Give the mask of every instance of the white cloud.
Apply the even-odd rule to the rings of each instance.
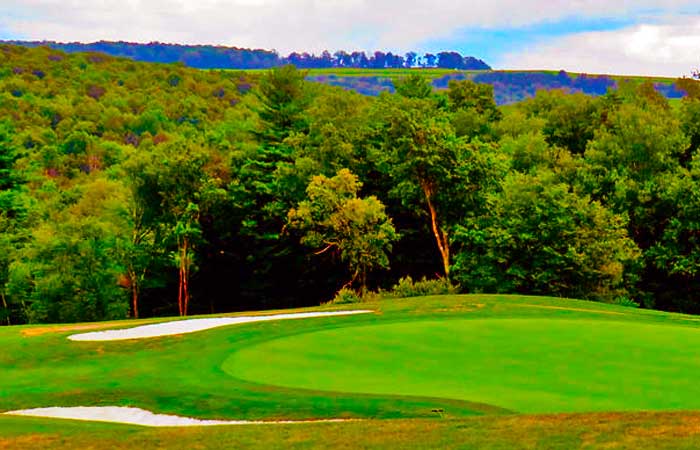
[[[612,73],[626,75],[650,75],[676,77],[690,74],[691,70],[700,66],[700,16],[672,19],[660,24],[642,24],[614,31],[580,33],[556,39],[516,52],[507,54],[497,65],[502,68],[515,69],[562,69],[574,72],[597,73]]]
[[[274,48],[280,51],[336,49],[381,49],[404,51],[418,46],[421,42],[448,37],[458,30],[470,27],[500,28],[527,25],[577,16],[590,17],[619,17],[651,9],[669,11],[694,5],[697,0],[643,0],[611,2],[607,0],[472,0],[468,1],[440,0],[2,0],[0,7],[0,27],[28,39],[44,39],[64,41],[126,40],[146,42],[156,40],[169,42],[221,44],[260,48]]]

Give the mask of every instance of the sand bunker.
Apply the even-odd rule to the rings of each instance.
[[[124,329],[110,330],[77,334],[69,336],[68,339],[75,341],[106,341],[140,339],[191,333],[224,326],[247,323],[280,320],[364,314],[374,312],[367,310],[356,310],[352,311],[336,311],[280,314],[263,316],[246,316],[181,320],[140,326]]]
[[[353,419],[330,419],[290,421],[292,420],[269,421],[223,420],[203,420],[173,415],[156,414],[143,409],[132,407],[102,406],[94,406],[88,407],[83,406],[79,407],[52,407],[21,410],[5,412],[6,415],[16,415],[36,417],[119,423],[155,427],[209,426],[218,425],[280,424],[292,424],[347,421]]]
[[[10,411],[2,414],[77,420],[107,422],[157,427],[205,426],[220,425],[275,424],[293,424],[323,422],[339,422],[357,419],[341,419],[258,421],[236,420],[216,420],[200,419],[163,414],[156,414],[149,411],[133,407],[103,406],[80,406],[76,407],[50,407]],[[369,310],[355,310],[353,311],[342,311],[293,313],[262,316],[250,316],[211,318],[181,320],[140,326],[124,329],[110,330],[70,335],[69,339],[76,341],[104,341],[148,338],[189,333],[236,324],[281,320],[364,314],[374,312]]]

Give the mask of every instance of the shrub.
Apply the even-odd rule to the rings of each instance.
[[[345,304],[358,303],[362,301],[361,297],[353,290],[348,288],[343,288],[337,292],[335,296],[330,302],[332,304]]]
[[[409,276],[400,279],[398,283],[388,293],[388,297],[398,298],[422,296],[433,295],[441,295],[458,293],[459,288],[451,284],[449,280],[442,278],[429,280],[424,277],[420,281],[415,281]]]
[[[617,298],[612,301],[612,304],[629,307],[639,308],[640,304],[631,299],[626,296],[622,296]]]
[[[364,303],[371,303],[380,301],[385,298],[384,294],[381,290],[377,291],[374,291],[368,290],[363,293],[361,297],[361,301]]]

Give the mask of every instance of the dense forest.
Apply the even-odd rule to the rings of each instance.
[[[404,55],[395,54],[391,52],[376,51],[369,55],[362,51],[349,52],[341,50],[332,53],[325,51],[318,55],[306,52],[294,52],[286,56],[280,56],[276,51],[221,46],[169,44],[156,42],[145,44],[139,43],[102,41],[91,43],[62,43],[50,41],[8,41],[4,43],[32,47],[46,46],[69,53],[82,52],[100,52],[113,56],[130,58],[137,61],[165,63],[181,63],[191,67],[203,69],[264,69],[292,64],[299,68],[368,68],[375,69],[420,67],[471,70],[491,70],[490,66],[481,60],[471,56],[465,56],[453,51],[445,51],[420,55],[415,52],[409,52]]]
[[[492,85],[452,79],[445,90],[434,90],[426,78],[413,74],[395,83],[395,92],[372,97],[305,80],[305,73],[287,65],[258,75],[231,71],[202,71],[175,64],[148,64],[95,53],[67,54],[55,49],[0,45],[0,319],[4,324],[99,320],[136,316],[203,313],[316,304],[334,298],[347,302],[359,297],[442,287],[463,292],[502,292],[562,296],[688,312],[699,312],[700,226],[700,83],[685,78],[676,84],[687,95],[673,107],[649,82],[623,83],[599,97],[561,91],[539,91],[535,97],[507,107],[496,106]]]

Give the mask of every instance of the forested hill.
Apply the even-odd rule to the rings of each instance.
[[[452,79],[445,90],[434,91],[427,77],[413,73],[396,81],[396,92],[373,97],[305,80],[305,73],[289,65],[261,73],[197,70],[178,64],[151,64],[95,53],[67,54],[55,49],[0,45],[0,323],[88,321],[151,315],[206,313],[319,304],[339,293],[336,301],[354,301],[382,288],[401,296],[442,292],[497,292],[548,295],[700,313],[700,83],[688,79],[676,82],[686,96],[672,107],[650,82],[623,83],[599,97],[541,90],[534,97],[503,109],[496,105],[492,85]],[[407,277],[441,279],[415,283]]]
[[[432,86],[436,89],[447,89],[449,82],[468,79],[480,84],[488,84],[493,86],[497,105],[505,105],[515,103],[534,97],[537,91],[558,89],[573,93],[577,92],[594,96],[601,96],[627,82],[640,83],[643,79],[653,83],[654,87],[660,94],[669,99],[680,99],[686,94],[675,79],[615,76],[611,75],[594,75],[545,71],[446,71],[434,71],[432,78]],[[333,69],[313,71],[306,79],[354,90],[367,95],[378,95],[382,92],[395,92],[392,75],[398,79],[406,74],[387,71],[339,71],[341,75],[336,75]],[[425,76],[430,76],[430,71],[425,71]]]
[[[457,52],[445,51],[434,54],[428,53],[422,55],[412,52],[401,55],[388,52],[377,51],[368,55],[362,51],[347,52],[340,50],[332,54],[326,51],[318,55],[307,53],[292,53],[286,56],[281,56],[274,51],[221,46],[168,44],[155,42],[146,44],[139,43],[102,41],[91,43],[61,43],[50,41],[8,41],[4,43],[29,47],[45,46],[71,53],[80,52],[98,52],[145,62],[172,63],[182,63],[190,67],[205,69],[263,69],[291,64],[299,68],[367,68],[380,69],[389,68],[428,67],[468,70],[491,70],[490,66],[481,60],[471,56],[462,56]]]

